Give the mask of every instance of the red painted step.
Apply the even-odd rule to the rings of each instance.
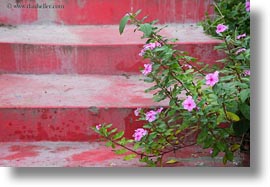
[[[144,15],[149,15],[149,20],[159,19],[161,23],[195,23],[203,19],[206,11],[213,12],[213,8],[210,5],[213,0],[70,0],[66,1],[58,0],[51,1],[49,0],[45,1],[35,0],[26,0],[18,1],[13,0],[9,1],[0,1],[0,23],[16,25],[19,24],[40,23],[49,22],[60,24],[80,25],[113,24],[118,24],[120,18],[128,12],[142,9]]]
[[[130,161],[124,161],[123,156],[114,154],[110,148],[105,147],[104,143],[96,142],[88,143],[90,142],[54,142],[43,141],[39,142],[8,142],[0,143],[0,148],[1,152],[0,159],[0,167],[145,167],[146,165],[140,162],[138,157]],[[163,159],[165,167],[235,167],[249,166],[249,159],[247,155],[236,156],[234,162],[228,162],[228,164],[224,166],[222,163],[222,154],[213,159],[210,155],[209,149],[202,149],[197,146],[190,146],[192,147],[187,147],[170,154],[166,155]],[[172,158],[178,162],[171,164],[166,164],[167,161]]]
[[[138,107],[147,108],[163,106],[167,106],[167,102],[156,103],[152,101],[152,94],[143,93],[145,89],[150,87],[151,85],[140,80],[143,76],[132,76],[128,77],[122,76],[80,75],[28,75],[4,74],[0,77],[0,142],[7,141],[39,141],[43,140],[60,141],[94,141],[98,136],[89,128],[100,123],[113,123],[114,126],[120,129],[125,130],[126,136],[131,137],[137,127],[143,124],[137,121],[133,111]]]
[[[139,68],[143,66],[142,58],[138,55],[144,43],[141,39],[141,33],[133,33],[134,27],[129,25],[124,33],[120,37],[117,25],[89,26],[64,26],[42,25],[23,25],[15,27],[0,27],[0,50],[2,55],[0,55],[0,73],[14,73],[45,74],[51,73],[62,74],[70,73],[81,74],[113,74],[117,75],[125,73],[132,74],[139,74]],[[214,46],[222,41],[214,39],[204,34],[201,28],[194,25],[178,24],[171,24],[164,30],[162,34],[170,38],[179,38],[179,42],[176,43],[179,49],[187,51],[193,56],[198,58],[202,62],[213,64],[217,60],[222,58],[224,55],[213,50]]]

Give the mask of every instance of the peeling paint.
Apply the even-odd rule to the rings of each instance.
[[[77,71],[76,65],[77,53],[77,48],[72,46],[64,46],[62,47],[56,46],[55,50],[56,54],[56,56],[60,59],[61,63],[61,72],[66,73],[76,73]]]
[[[77,0],[77,4],[80,8],[84,8],[84,7],[86,4],[88,0]]]
[[[75,26],[71,27],[65,26],[49,26],[48,28],[42,25],[36,26],[25,26],[19,26],[7,32],[0,27],[0,43],[1,41],[0,50],[4,52],[5,56],[0,56],[0,72],[11,73],[44,74],[56,73],[59,74],[100,74],[107,75],[138,74],[144,62],[138,54],[144,42],[140,37],[140,34],[134,34],[132,27],[127,27],[126,33],[120,37],[115,37],[118,33],[118,25],[113,25],[101,27],[99,26]],[[213,49],[213,47],[222,41],[214,39],[206,35],[200,27],[185,25],[172,25],[162,31],[164,35],[169,38],[181,38],[177,43],[178,49],[186,51],[200,61],[204,62],[210,65],[219,64],[215,62],[225,56],[222,53]],[[53,34],[48,32],[49,28]]]
[[[8,9],[6,1],[0,1],[0,21],[4,23],[13,25],[35,23],[51,23],[75,25],[87,25],[106,24],[108,25],[117,24],[123,15],[129,11],[133,12],[142,9],[144,15],[149,15],[149,20],[156,19],[160,20],[160,23],[188,23],[190,22],[195,23],[203,19],[206,11],[211,9],[210,14],[214,13],[210,5],[213,0],[143,0],[117,0],[116,2],[111,0],[73,0],[67,1],[49,0],[47,4],[55,4],[60,3],[65,7],[62,9],[51,9],[47,8],[31,9],[22,9],[18,8],[14,9]],[[40,4],[44,3],[44,0],[26,0],[19,3],[29,4],[30,3],[34,4],[38,3]],[[11,4],[16,4],[16,0],[10,0]]]
[[[90,106],[88,110],[93,114],[96,115],[99,113],[99,109],[97,107],[93,106],[91,106],[91,108]]]
[[[38,13],[38,21],[39,25],[41,22],[42,24],[45,23],[51,23],[56,22],[57,18],[57,14],[56,9],[50,8],[40,8],[42,9],[37,9]],[[56,0],[50,0],[48,3],[51,5],[57,5],[55,1]],[[40,6],[41,5],[44,3],[44,0],[36,0],[36,4],[37,2]]]
[[[131,161],[124,161],[121,155],[114,154],[112,150],[104,145],[104,143],[100,142],[48,142],[41,141],[39,142],[1,142],[0,147],[1,152],[0,159],[0,166],[9,167],[146,167],[145,163],[140,163],[138,157]],[[198,146],[191,146],[179,150],[174,153],[166,154],[163,159],[165,167],[218,167],[236,167],[249,166],[250,160],[247,154],[243,155],[236,155],[235,160],[229,163],[225,166],[222,163],[222,155],[219,155],[216,160],[210,157],[208,149],[203,149]],[[174,159],[179,161],[173,164],[165,164],[165,162],[170,159]],[[199,154],[197,158],[192,158],[191,153]]]

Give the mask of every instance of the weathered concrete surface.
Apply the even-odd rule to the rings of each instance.
[[[104,143],[96,142],[91,143],[87,142],[4,142],[6,143],[0,143],[1,156],[0,154],[0,166],[9,167],[145,167],[144,163],[139,162],[139,157],[131,161],[124,161],[122,156],[114,154],[112,150],[104,146]],[[246,162],[244,166],[242,158],[237,156],[234,162],[228,162],[228,164],[224,166],[222,163],[221,155],[214,159],[213,160],[210,156],[209,150],[204,150],[196,146],[187,147],[173,154],[167,155],[164,159],[164,167],[231,167],[248,166]],[[173,164],[165,164],[170,158],[178,161]]]
[[[96,140],[96,134],[89,128],[100,123],[113,123],[115,127],[124,130],[129,138],[134,133],[134,129],[142,125],[142,122],[138,122],[137,118],[134,114],[134,110],[138,107],[150,109],[152,107],[156,108],[160,106],[168,106],[168,102],[155,103],[152,99],[152,94],[143,92],[152,85],[142,81],[143,76],[113,76],[91,75],[32,75],[4,74],[0,77],[0,141],[15,141],[19,140],[24,141],[40,140],[65,141],[79,141]]]
[[[43,0],[9,0],[9,1],[0,1],[0,23],[9,24],[49,23],[79,25],[77,24],[87,24],[91,25],[98,24],[118,24],[121,17],[130,11],[137,11],[139,8],[143,10],[143,15],[149,15],[149,20],[159,19],[161,23],[194,23],[203,19],[206,11],[213,12],[213,7],[210,6],[213,0],[101,0]]]
[[[142,33],[138,32],[134,33],[134,26],[127,26],[125,32],[120,36],[117,25],[81,26],[30,25],[21,25],[16,27],[0,27],[0,50],[2,55],[0,55],[0,73],[21,73],[46,74],[50,73],[63,74],[68,74],[72,73],[79,74],[98,74],[117,75],[125,73],[134,74],[138,74],[144,63],[143,59],[138,55],[145,41],[141,39]],[[186,51],[192,56],[198,58],[199,62],[204,62],[211,65],[217,63],[215,61],[223,58],[224,54],[214,50],[214,46],[220,43],[221,41],[210,37],[203,33],[202,28],[195,25],[185,24],[170,24],[167,28],[162,31],[163,35],[169,38],[176,38],[180,39],[176,43],[178,49]]]

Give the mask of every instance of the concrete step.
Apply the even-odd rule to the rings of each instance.
[[[54,142],[43,141],[39,142],[0,142],[0,148],[1,152],[0,159],[0,166],[3,167],[145,167],[146,165],[140,162],[138,157],[131,161],[124,161],[123,156],[115,155],[111,149],[104,146],[104,143],[100,142]],[[165,167],[225,167],[222,163],[222,154],[214,159],[210,157],[210,149],[202,149],[197,146],[190,146],[192,147],[187,147],[173,153],[166,155],[164,159],[163,159]],[[227,167],[249,166],[249,158],[237,156],[234,162],[228,162]],[[172,158],[178,162],[171,164],[166,164],[166,162]]]
[[[21,25],[16,27],[0,27],[0,73],[46,74],[52,73],[59,74],[94,74],[117,75],[125,73],[132,74],[136,74],[140,73],[138,68],[143,67],[143,59],[138,55],[145,41],[141,39],[142,33],[133,33],[134,27],[129,25],[124,33],[120,37],[117,25],[83,26],[67,26],[45,25]],[[214,51],[213,47],[220,43],[221,41],[210,37],[204,34],[202,28],[194,25],[186,24],[171,24],[161,33],[165,36],[172,38],[178,38],[177,47],[182,50],[187,51],[193,56],[199,59],[199,61],[210,64],[214,64],[216,60],[223,58],[224,54]]]
[[[60,0],[49,1],[39,0],[24,0],[22,1],[12,0],[0,2],[0,23],[16,25],[21,24],[51,23],[75,25],[86,24],[92,25],[99,24],[118,24],[122,16],[131,11],[136,11],[139,9],[143,9],[143,15],[149,15],[149,20],[159,19],[161,23],[195,23],[203,19],[206,11],[213,12],[213,8],[209,6],[213,0],[67,0],[64,1]]]
[[[168,102],[164,101],[156,104],[152,99],[152,93],[147,94],[143,91],[152,85],[141,81],[142,76],[113,76],[91,75],[33,75],[1,74],[0,79],[0,141],[39,141],[43,140],[56,141],[91,141],[96,140],[97,135],[90,127],[103,123],[113,123],[114,126],[125,131],[125,136],[131,137],[135,129],[142,126],[142,122],[138,122],[134,112],[137,107],[146,108],[157,108],[161,106],[165,107],[168,106]]]

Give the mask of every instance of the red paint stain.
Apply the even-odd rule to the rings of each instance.
[[[14,146],[9,147],[9,151],[13,153],[7,156],[0,158],[3,160],[20,160],[29,157],[35,157],[39,155],[37,149],[41,149],[43,147],[39,146],[31,146],[33,145],[25,146],[16,145]]]
[[[34,152],[21,152],[6,156],[7,157],[0,158],[3,160],[19,160],[29,157],[35,157],[39,155],[38,152],[32,151]]]
[[[21,131],[19,130],[14,131],[15,134],[21,134]]]
[[[66,146],[62,147],[59,147],[54,150],[50,151],[52,153],[56,153],[72,150],[70,149],[74,149],[73,148]]]
[[[81,152],[83,153],[73,155],[71,159],[73,160],[71,161],[88,162],[92,162],[99,163],[108,160],[120,157],[121,156],[116,155],[110,150],[90,150],[92,151]]]
[[[68,151],[73,148],[69,147],[65,146],[67,147],[60,147],[55,150],[57,152]]]
[[[44,112],[41,116],[42,119],[48,119],[48,114]]]
[[[124,118],[125,124],[125,137],[128,138],[133,139],[133,135],[136,129],[144,127],[142,126],[147,122],[143,121],[139,121],[138,119],[139,118],[134,115],[133,110],[132,111],[128,116]]]
[[[37,139],[38,140],[48,140],[49,139],[49,135],[48,134],[42,126],[41,123],[38,123],[37,132],[38,130]]]
[[[67,138],[67,140],[74,141],[87,141],[91,138],[90,137],[88,134],[82,133],[78,133],[70,131],[65,133],[66,137],[62,137],[65,138]]]
[[[50,126],[50,129],[54,131],[55,129],[55,127],[54,126]]]
[[[31,151],[43,148],[42,146],[31,146],[33,145],[25,146],[16,145],[9,147],[9,151],[14,152],[19,152],[17,151],[26,152],[31,152]]]

